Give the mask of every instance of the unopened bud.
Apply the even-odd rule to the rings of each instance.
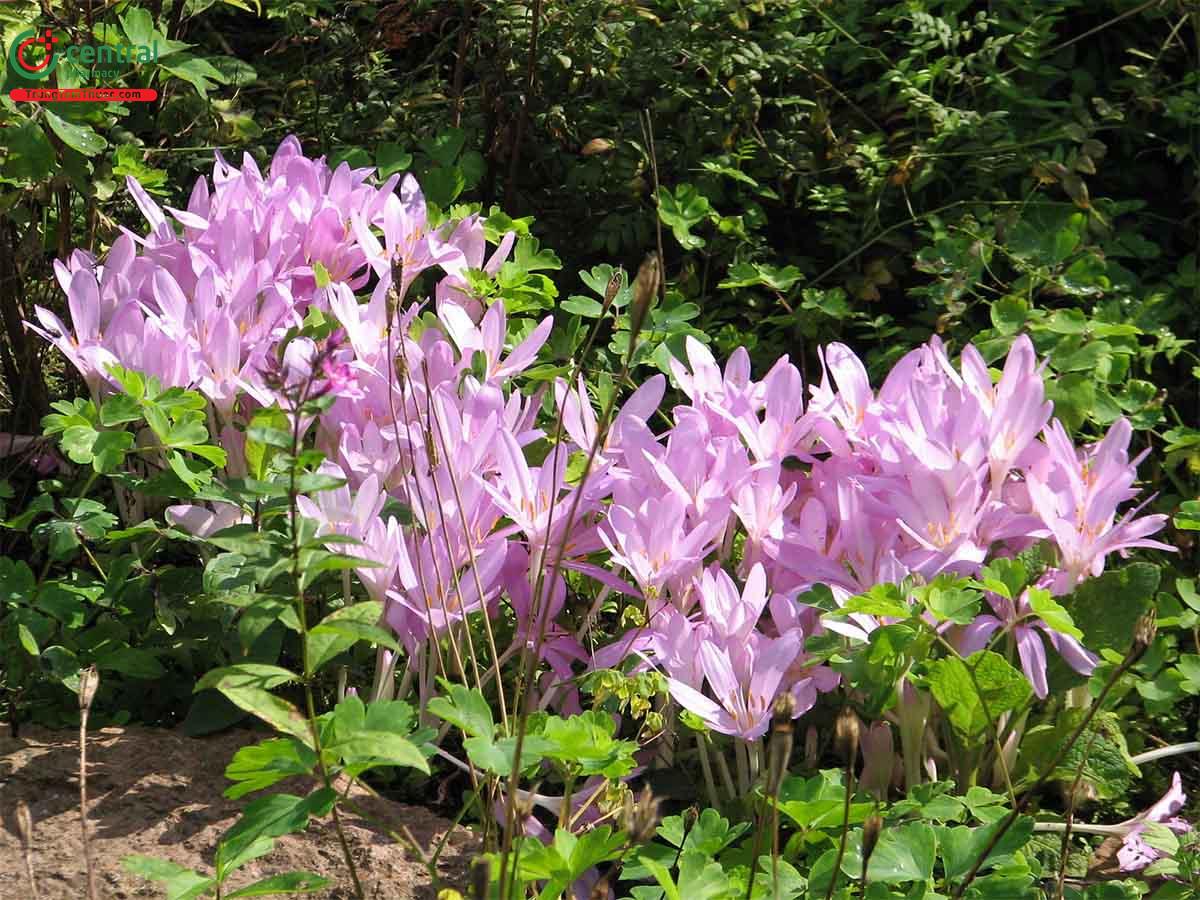
[[[851,707],[847,706],[841,710],[836,723],[834,744],[837,751],[848,764],[852,764],[857,757],[861,730],[861,723],[858,716]]]
[[[655,798],[648,784],[634,801],[632,795],[626,795],[620,819],[621,828],[626,832],[632,844],[645,844],[653,839],[658,825],[660,800]]]
[[[478,857],[473,862],[470,869],[471,891],[473,900],[487,900],[488,896],[491,877],[491,868],[490,861],[484,857]]]
[[[590,894],[590,900],[608,900],[612,893],[607,876],[602,876],[594,886]]]
[[[79,672],[79,707],[82,712],[90,709],[100,682],[98,672],[95,666],[88,666]]]
[[[622,280],[622,274],[620,270],[615,270],[610,278],[605,292],[602,310],[602,316],[606,314],[620,291]]]
[[[15,812],[18,835],[24,847],[27,849],[31,847],[33,843],[33,825],[32,816],[28,805],[24,800],[20,800],[16,805]]]
[[[1131,653],[1136,654],[1135,659],[1140,657],[1153,644],[1157,634],[1157,613],[1153,609],[1138,619],[1134,629],[1134,639]]]
[[[463,900],[461,893],[456,890],[447,888],[438,891],[437,896],[437,900]]]
[[[630,316],[630,354],[632,354],[637,338],[643,326],[646,316],[654,302],[660,288],[661,278],[660,262],[657,253],[652,252],[646,256],[634,280],[634,296]]]

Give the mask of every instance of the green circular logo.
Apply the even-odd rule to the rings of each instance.
[[[58,56],[53,50],[58,41],[50,28],[43,30],[31,29],[17,36],[10,45],[9,52],[10,68],[18,75],[29,80],[44,80],[57,67]]]

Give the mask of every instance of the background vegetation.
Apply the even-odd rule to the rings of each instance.
[[[35,305],[64,308],[51,263],[80,248],[101,256],[125,225],[140,233],[142,220],[122,182],[131,174],[164,206],[186,207],[186,187],[211,168],[213,152],[265,161],[284,136],[295,133],[309,154],[416,174],[430,202],[448,212],[476,206],[529,236],[509,311],[552,309],[568,324],[551,342],[561,361],[578,351],[605,281],[576,275],[607,263],[633,272],[661,244],[667,288],[635,367],[664,370],[688,334],[710,341],[718,358],[746,345],[758,368],[787,352],[812,383],[821,378],[815,347],[835,339],[853,346],[876,376],[935,331],[955,349],[971,339],[991,363],[1024,331],[1049,361],[1049,389],[1057,414],[1083,441],[1123,415],[1135,426],[1135,447],[1154,450],[1140,470],[1165,513],[1196,497],[1200,468],[1200,368],[1200,4],[1193,0],[956,0],[889,3],[866,0],[530,0],[526,3],[408,0],[387,4],[309,0],[68,3],[0,4],[4,43],[33,25],[51,25],[78,39],[162,43],[158,62],[130,69],[114,83],[157,88],[153,104],[17,104],[6,96],[19,82],[10,73],[0,105],[0,357],[4,427],[11,433],[38,433],[53,400],[82,393],[74,375],[22,326]],[[118,593],[79,584],[70,564],[112,525],[99,503],[44,522],[29,502],[56,489],[29,477],[15,453],[8,483],[4,555],[28,554],[60,587],[63,610],[82,595],[88,610],[62,622],[81,658],[100,644],[114,674],[94,718],[170,723],[187,711],[195,679],[220,659],[221,616],[173,608],[163,598],[195,591],[199,571],[169,564],[144,574],[117,542],[102,559],[112,579],[114,559],[135,573]],[[1184,658],[1200,650],[1195,544],[1188,530],[1172,530],[1166,539],[1180,548],[1158,599],[1163,630],[1151,652],[1120,683],[1122,716],[1155,716],[1163,738],[1193,739],[1200,702]],[[588,365],[612,386],[627,341],[618,328],[595,344]],[[9,706],[57,723],[76,715],[57,684],[57,706],[10,698]],[[1131,814],[1164,789],[1165,771],[1140,796],[1114,800],[1112,809]],[[29,571],[4,560],[0,592],[15,597]],[[94,83],[89,74],[62,63],[54,76],[59,86]],[[1192,792],[1200,787],[1200,767],[1181,762]],[[0,676],[16,692],[13,663]]]

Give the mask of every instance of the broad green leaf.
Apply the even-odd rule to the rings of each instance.
[[[95,661],[97,669],[115,671],[134,678],[147,679],[161,678],[167,672],[156,657],[146,650],[127,646],[98,656]]]
[[[236,799],[246,794],[269,787],[281,780],[296,775],[310,774],[316,765],[317,759],[315,753],[306,746],[293,738],[275,738],[239,749],[225,770],[225,777],[236,783],[223,793],[228,799]]]
[[[915,822],[883,829],[868,865],[868,880],[873,883],[890,884],[901,884],[911,882],[924,882],[932,880],[937,848],[937,841],[934,828],[928,824]],[[857,867],[858,871],[848,872],[843,862],[843,872],[855,878],[861,870],[861,862]]]
[[[442,696],[434,697],[429,701],[428,708],[430,712],[457,727],[467,735],[473,737],[491,738],[495,732],[495,725],[492,711],[487,701],[479,691],[438,679],[444,692]]]
[[[329,879],[310,872],[295,871],[268,877],[245,887],[223,895],[230,900],[237,898],[267,896],[281,894],[310,893],[326,888],[332,883]]]
[[[952,881],[966,874],[1006,821],[1002,819],[988,825],[980,827],[958,826],[954,827],[942,826],[935,829],[938,836],[946,877]],[[1029,816],[1020,816],[1004,834],[981,866],[981,872],[1004,863],[1009,856],[1026,846],[1032,836],[1034,820]]]
[[[328,661],[351,647],[360,640],[366,640],[394,650],[401,649],[393,636],[378,626],[382,613],[382,604],[376,601],[365,601],[336,611],[330,614],[310,631],[308,641],[308,672],[316,672]]]
[[[217,688],[220,692],[239,708],[255,715],[277,730],[295,737],[310,746],[312,739],[308,721],[295,705],[261,688],[227,684]]]
[[[208,91],[218,84],[226,83],[226,76],[204,59],[186,54],[174,54],[168,60],[159,62],[159,67],[174,76],[192,85],[202,97],[206,97]]]
[[[336,792],[329,788],[322,788],[304,797],[280,793],[259,798],[248,804],[241,817],[226,833],[218,848],[216,865],[219,877],[226,877],[230,869],[230,865],[251,843],[265,838],[271,839],[304,829],[310,816],[327,815],[336,799]]]
[[[204,675],[195,686],[194,691],[214,688],[220,690],[229,687],[254,687],[267,690],[288,682],[299,680],[299,676],[289,670],[277,666],[257,663],[243,663],[212,670]]]
[[[412,154],[407,152],[396,143],[386,142],[379,145],[376,150],[376,164],[379,177],[385,179],[398,172],[406,171],[411,165],[413,160]]]
[[[1068,611],[1053,598],[1048,591],[1037,588],[1030,588],[1026,594],[1032,611],[1048,626],[1055,631],[1068,635],[1078,640],[1083,640],[1083,633],[1074,623]]]
[[[428,762],[415,745],[403,736],[387,732],[362,730],[348,738],[330,747],[330,751],[340,754],[347,764],[357,765],[368,761],[375,765],[389,765],[413,768],[429,775]]]
[[[1100,712],[1095,715],[1088,727],[1075,742],[1050,776],[1069,784],[1080,772],[1084,780],[1092,785],[1101,798],[1110,799],[1123,796],[1140,772],[1130,758],[1119,718],[1112,712]],[[1026,734],[1020,746],[1018,775],[1025,784],[1034,781],[1047,771],[1061,749],[1078,728],[1088,711],[1081,708],[1072,708],[1061,713],[1055,724],[1032,727]]]
[[[980,650],[964,661],[956,656],[933,661],[926,679],[935,699],[945,712],[956,731],[966,739],[976,739],[1003,713],[1021,708],[1032,696],[1032,689],[1024,675],[998,654],[987,650]]]
[[[0,145],[7,150],[0,174],[9,179],[37,184],[47,180],[57,167],[55,152],[40,125],[32,120],[26,119],[18,124],[10,125],[0,131]]]
[[[1158,588],[1160,577],[1160,570],[1154,564],[1139,562],[1103,574],[1080,585],[1073,594],[1061,599],[1061,603],[1073,620],[1082,626],[1085,646],[1095,653],[1110,648],[1122,654],[1129,648],[1137,621],[1148,609]]]
[[[668,189],[664,189],[659,192],[659,219],[670,228],[676,239],[684,249],[691,251],[705,245],[704,239],[691,233],[690,229],[712,214],[712,208],[707,198],[699,193],[692,184],[681,184],[672,192]]]
[[[122,858],[122,866],[127,870],[146,879],[164,882],[167,900],[191,900],[202,896],[216,885],[216,880],[169,861],[141,855],[133,855]]]
[[[85,156],[93,156],[102,151],[108,146],[107,141],[93,130],[90,126],[76,124],[65,121],[47,108],[43,109],[47,123],[55,134],[68,146]]]

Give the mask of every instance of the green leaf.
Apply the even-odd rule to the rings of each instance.
[[[1093,786],[1100,797],[1106,799],[1121,797],[1131,788],[1132,779],[1141,774],[1129,756],[1119,717],[1110,712],[1099,712],[1093,718],[1050,777],[1070,784],[1079,772],[1085,781]],[[1061,748],[1078,728],[1088,711],[1081,708],[1072,708],[1062,712],[1055,724],[1038,726],[1029,730],[1022,741],[1018,758],[1023,782],[1030,783],[1046,772]]]
[[[157,679],[165,675],[166,671],[153,654],[140,648],[124,647],[101,655],[94,662],[100,670],[115,671],[128,676],[141,679]]]
[[[132,855],[122,858],[122,864],[125,869],[146,879],[163,882],[166,890],[167,900],[191,900],[201,896],[216,885],[216,879],[200,875],[194,871],[169,861],[141,855]]]
[[[452,166],[466,142],[466,134],[461,128],[447,128],[431,138],[421,142],[421,149],[436,162],[442,166]]]
[[[467,735],[473,737],[492,738],[495,732],[495,724],[491,708],[484,697],[479,691],[439,679],[444,694],[429,701],[428,708],[430,712],[457,727]]]
[[[926,882],[932,879],[937,847],[936,835],[932,826],[924,823],[911,823],[884,829],[868,864],[868,881],[884,884],[898,884],[910,882]],[[861,871],[861,863],[858,864],[858,871],[848,872],[844,862],[842,871],[854,877]]]
[[[230,799],[236,799],[249,793],[266,788],[288,777],[311,774],[317,763],[317,758],[314,752],[294,738],[274,738],[266,741],[239,749],[225,770],[225,777],[238,783],[225,790],[224,796]]]
[[[560,308],[565,312],[587,318],[600,318],[603,312],[603,308],[601,303],[590,298],[574,294],[561,304]]]
[[[1074,622],[1082,623],[1084,636],[1083,643],[1095,653],[1109,648],[1123,654],[1129,647],[1137,620],[1148,610],[1159,584],[1160,570],[1151,563],[1134,563],[1114,571],[1107,571],[1098,578],[1090,579],[1078,587],[1075,592],[1061,600],[1062,605]]]
[[[690,229],[711,215],[712,208],[707,198],[699,193],[692,184],[680,184],[673,193],[668,189],[659,190],[659,216],[662,222],[672,229],[672,233],[684,249],[691,250],[704,246],[705,240],[691,233]]]
[[[133,7],[118,15],[119,20],[129,42],[136,45],[150,45],[155,36],[155,29],[153,19],[149,11],[141,8]]]
[[[48,179],[56,169],[57,165],[54,149],[40,126],[32,120],[26,119],[19,124],[11,125],[0,130],[0,146],[5,146],[6,154],[0,174],[15,181],[40,183]]]
[[[99,135],[89,126],[82,126],[65,121],[47,108],[43,109],[47,123],[55,134],[68,146],[85,156],[93,156],[102,151],[108,146],[107,141]]]
[[[680,857],[678,865],[678,895],[689,900],[713,900],[726,894],[730,888],[730,881],[721,864],[713,860],[705,854],[694,851],[685,851]]]
[[[583,775],[603,774],[615,778],[628,774],[634,767],[633,753],[638,749],[636,742],[614,739],[615,725],[610,715],[600,710],[590,710],[570,718],[550,717],[540,733],[547,745],[546,755],[559,761]]]
[[[996,300],[991,306],[990,313],[992,324],[999,333],[1007,336],[1016,334],[1024,324],[1028,315],[1028,304],[1023,298],[1009,295]]]
[[[413,158],[412,154],[407,152],[396,143],[386,142],[379,145],[376,150],[376,164],[379,177],[385,179],[393,174],[407,170],[411,166]]]
[[[226,833],[218,848],[216,862],[218,877],[224,879],[234,867],[232,863],[248,847],[256,841],[275,838],[301,830],[307,825],[309,817],[327,815],[336,799],[336,792],[329,788],[321,788],[303,798],[288,794],[275,794],[257,799],[248,804],[241,817]]]
[[[937,619],[942,622],[950,621],[960,625],[970,624],[979,612],[982,600],[978,592],[972,590],[938,585],[937,583],[924,587],[918,588],[913,592],[924,604],[926,608]]]
[[[511,737],[494,740],[489,737],[480,736],[464,739],[463,745],[472,764],[488,772],[504,777],[512,775],[517,742],[515,737]],[[527,735],[522,742],[519,771],[524,771],[543,760],[552,745],[538,735]]]
[[[966,874],[1005,823],[1003,819],[982,827],[963,827],[936,827],[946,878],[953,880]],[[1034,820],[1028,816],[1019,816],[989,854],[979,870],[984,871],[1004,863],[1006,859],[1026,845],[1032,837]]]
[[[839,611],[840,614],[847,615],[857,613],[903,619],[909,618],[913,613],[913,608],[906,601],[899,587],[895,584],[886,583],[875,585],[865,593],[849,598]]]
[[[134,447],[134,437],[131,433],[123,431],[105,431],[97,434],[92,448],[93,458],[93,466],[96,472],[103,473],[113,472],[120,468],[125,458],[125,454]]]
[[[1083,640],[1083,633],[1074,623],[1068,611],[1053,598],[1047,590],[1036,588],[1030,588],[1026,594],[1032,611],[1051,629],[1079,640]]]
[[[201,97],[207,97],[207,92],[218,84],[226,83],[226,76],[204,59],[185,54],[173,54],[168,61],[159,61],[159,67],[175,77],[192,85]]]
[[[326,663],[361,640],[365,640],[396,651],[401,650],[393,635],[379,627],[383,606],[378,601],[368,601],[349,606],[331,613],[310,631],[308,641],[308,672],[316,672]]]
[[[412,742],[400,735],[381,731],[370,731],[364,729],[330,747],[331,752],[338,753],[348,765],[358,765],[368,762],[374,765],[387,765],[414,768],[426,774],[430,772],[427,760]]]
[[[980,650],[964,661],[957,657],[944,658],[932,662],[926,680],[937,702],[946,713],[953,727],[966,739],[977,738],[1003,713],[1021,708],[1032,696],[1032,689],[1024,675],[998,654],[987,650]]]
[[[1173,521],[1176,528],[1183,530],[1200,531],[1200,499],[1192,501],[1185,501],[1181,503]]]
[[[37,657],[41,654],[35,638],[32,632],[25,623],[19,622],[17,625],[18,638],[21,645],[30,656]]]
[[[239,708],[255,715],[277,730],[295,737],[309,746],[312,740],[308,720],[295,705],[261,688],[226,684],[219,687],[220,692]]]
[[[194,691],[209,689],[223,690],[227,687],[255,687],[267,690],[288,682],[299,680],[299,676],[289,670],[277,666],[257,663],[245,663],[211,670],[196,683]]]
[[[279,894],[311,893],[329,886],[332,882],[328,879],[311,872],[294,871],[268,877],[245,887],[223,895],[230,900],[234,898],[267,896]]]
[[[128,394],[122,393],[108,398],[101,406],[99,416],[102,424],[109,427],[142,420],[142,411],[139,401]]]

